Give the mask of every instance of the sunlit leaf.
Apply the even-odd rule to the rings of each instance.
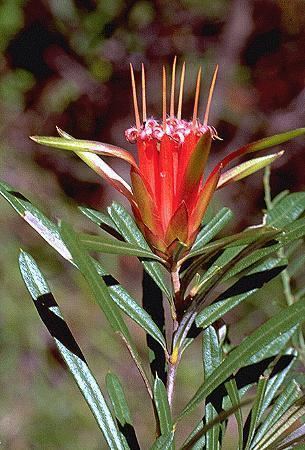
[[[74,378],[79,388],[90,408],[110,448],[116,450],[125,450],[121,436],[101,391],[95,379],[92,374],[82,353],[63,317],[44,277],[33,258],[25,252],[21,252],[19,259],[19,263],[22,276],[27,288],[33,299],[36,308],[42,320],[53,338],[58,349]]]

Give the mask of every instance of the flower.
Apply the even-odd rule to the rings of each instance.
[[[175,95],[176,57],[172,69],[170,104],[169,114],[167,116],[166,72],[163,66],[162,89],[163,96],[162,120],[147,118],[146,105],[146,84],[144,67],[142,64],[142,105],[143,123],[140,119],[134,73],[130,64],[134,108],[136,125],[125,131],[126,140],[137,145],[138,155],[138,164],[128,151],[108,144],[91,141],[78,140],[59,129],[60,138],[40,137],[36,136],[31,138],[36,142],[62,149],[72,150],[100,175],[109,182],[129,200],[136,222],[154,251],[168,261],[173,261],[190,248],[195,239],[208,206],[215,191],[232,181],[236,181],[266,166],[282,155],[282,151],[274,154],[249,160],[224,172],[224,168],[234,159],[245,154],[273,146],[305,133],[305,127],[248,144],[231,153],[218,163],[208,176],[204,173],[213,140],[218,138],[215,128],[207,124],[218,68],[215,70],[210,87],[205,115],[202,121],[198,118],[198,110],[201,75],[199,68],[196,85],[193,115],[192,121],[181,119],[185,69],[185,64],[182,65],[177,112],[175,116]],[[116,173],[99,155],[119,157],[130,164],[131,186]]]

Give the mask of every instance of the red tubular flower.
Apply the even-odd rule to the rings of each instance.
[[[223,169],[234,159],[248,153],[274,146],[305,133],[305,128],[290,131],[249,144],[231,153],[218,163],[207,178],[205,170],[213,138],[218,138],[215,128],[208,125],[209,112],[218,69],[214,72],[209,93],[205,115],[202,123],[198,117],[198,109],[201,74],[201,68],[198,73],[195,94],[193,118],[190,122],[181,118],[183,92],[185,72],[185,63],[182,67],[177,112],[175,116],[175,89],[176,59],[175,57],[172,73],[169,116],[167,113],[166,78],[165,68],[163,68],[163,112],[161,121],[147,117],[146,109],[145,78],[144,66],[142,64],[142,98],[143,122],[140,121],[134,73],[131,65],[131,76],[136,125],[124,132],[128,141],[137,144],[138,154],[138,163],[126,150],[110,145],[93,141],[78,140],[58,129],[60,137],[31,137],[36,142],[54,147],[73,151],[101,176],[109,182],[129,200],[137,223],[153,250],[169,262],[175,259],[190,248],[198,232],[204,215],[215,190],[249,175],[277,159],[283,152],[252,159],[230,169],[223,173]],[[105,162],[98,155],[119,157],[131,165],[131,187]]]
[[[188,121],[181,119],[182,100],[185,69],[185,64],[182,68],[177,116],[174,115],[175,74],[176,58],[173,65],[171,93],[170,116],[166,116],[166,73],[163,67],[163,120],[147,119],[146,114],[145,79],[144,67],[142,65],[142,81],[143,123],[141,123],[138,109],[136,89],[133,70],[131,65],[131,74],[136,121],[136,126],[127,130],[125,134],[128,141],[137,144],[138,152],[138,167],[131,167],[131,183],[136,205],[132,205],[135,217],[139,226],[154,249],[168,258],[179,248],[189,249],[197,233],[203,216],[219,179],[220,171],[211,178],[208,183],[202,184],[204,172],[210,150],[212,139],[217,137],[215,129],[207,125],[208,112],[217,72],[217,68],[212,82],[205,121],[201,123],[197,117],[201,73],[200,69],[198,73],[195,97],[193,121]]]

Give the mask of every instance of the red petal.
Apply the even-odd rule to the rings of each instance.
[[[190,237],[198,229],[214,192],[215,192],[220,175],[220,168],[218,171],[214,170],[202,188],[200,192],[195,205],[191,216],[190,225]]]
[[[159,171],[159,151],[157,148],[157,144],[156,140],[152,140],[144,141],[139,140],[137,146],[138,146],[139,164],[139,169],[142,175],[150,187],[154,198],[157,204],[159,204],[160,196]]]
[[[179,191],[177,195],[177,201],[179,205],[182,200],[187,201],[188,206],[191,207],[195,196],[196,197],[201,184],[203,175],[207,162],[210,151],[212,139],[209,129],[207,132],[203,134],[193,149],[188,162],[181,182]]]
[[[174,180],[173,179],[173,151],[176,144],[171,138],[166,135],[162,137],[160,145],[159,165],[160,179],[159,177],[160,189],[160,208],[162,224],[164,229],[166,229],[173,211]]]

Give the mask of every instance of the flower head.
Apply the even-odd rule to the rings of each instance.
[[[304,127],[248,144],[229,154],[217,164],[207,177],[205,171],[207,162],[213,140],[218,138],[215,128],[208,124],[209,112],[218,70],[217,66],[213,76],[203,121],[199,119],[198,114],[201,74],[201,68],[198,72],[195,92],[193,116],[191,121],[182,119],[182,106],[185,71],[185,64],[182,65],[177,110],[175,115],[176,57],[172,69],[169,112],[167,109],[167,80],[165,68],[163,66],[162,89],[162,120],[147,117],[145,69],[142,64],[142,122],[140,118],[134,72],[130,65],[133,99],[135,114],[135,126],[125,131],[127,141],[137,145],[138,155],[138,163],[128,151],[111,145],[92,141],[77,140],[59,129],[60,138],[32,137],[36,142],[63,149],[72,150],[100,175],[109,182],[129,200],[137,223],[153,250],[167,260],[172,261],[190,248],[200,228],[204,215],[215,190],[233,181],[237,181],[269,164],[282,155],[282,152],[249,160],[224,172],[225,167],[234,159],[245,154],[273,146],[305,133]],[[131,186],[116,173],[99,155],[119,157],[130,164]]]

